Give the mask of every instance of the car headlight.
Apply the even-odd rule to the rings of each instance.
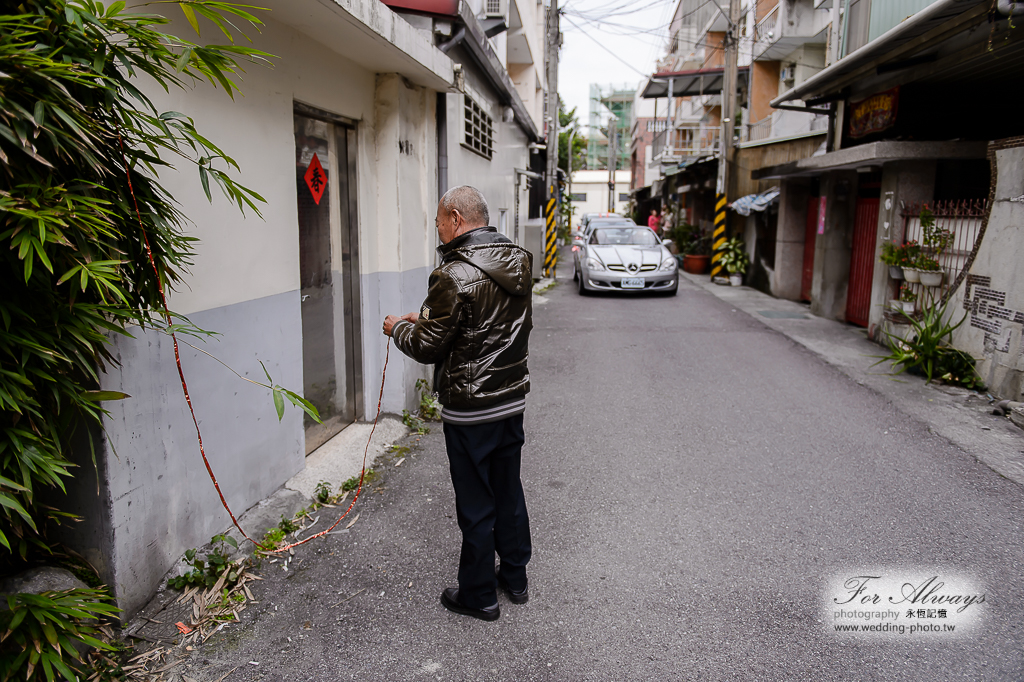
[[[592,257],[588,257],[586,261],[587,267],[592,270],[598,271],[605,270],[605,266],[597,259]]]
[[[671,257],[663,262],[659,267],[659,271],[668,272],[674,271],[678,269],[678,264],[675,258]]]

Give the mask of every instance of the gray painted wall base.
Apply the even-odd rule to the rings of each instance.
[[[132,398],[103,405],[111,412],[104,422],[105,433],[97,450],[98,481],[87,448],[81,442],[76,450],[81,475],[69,482],[67,498],[59,501],[61,508],[83,515],[83,522],[63,528],[60,538],[94,565],[114,592],[126,619],[142,607],[186,548],[201,546],[231,523],[203,466],[196,435],[178,380],[170,336],[136,329],[134,338],[116,338],[111,342],[121,367],[109,368],[102,380],[102,388],[130,393]],[[273,493],[304,465],[303,412],[289,406],[279,422],[270,392],[237,378],[214,360],[181,343],[181,360],[211,465],[236,516]],[[262,361],[277,384],[299,391],[303,383],[299,293],[294,291],[189,315],[197,326],[220,334],[207,340],[186,339],[254,380],[266,381],[258,361]]]
[[[359,417],[371,421],[376,411],[387,340],[382,333],[383,318],[388,314],[401,315],[411,312],[418,312],[427,292],[429,275],[433,267],[424,267],[402,272],[379,272],[361,275],[360,285],[363,302],[363,340],[365,415]],[[418,378],[431,379],[433,369],[409,359],[392,346],[388,366],[388,371],[382,405],[382,412],[400,414],[403,409],[416,410],[418,405],[418,395],[415,391],[415,383]]]

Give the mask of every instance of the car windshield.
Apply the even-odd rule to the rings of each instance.
[[[590,243],[598,245],[624,245],[655,246],[659,243],[656,235],[648,228],[624,226],[626,227],[601,227],[595,230],[591,236]]]
[[[618,218],[616,219],[605,219],[595,220],[591,222],[591,227],[595,228],[617,226],[636,226],[636,224],[630,220],[626,219]]]

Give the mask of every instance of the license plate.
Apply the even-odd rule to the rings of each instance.
[[[621,281],[621,287],[625,289],[628,288],[644,288],[645,282],[644,278],[623,278]]]

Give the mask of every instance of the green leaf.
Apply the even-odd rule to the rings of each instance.
[[[208,200],[208,201],[212,202],[212,196],[209,185],[209,174],[207,170],[203,165],[199,165],[198,167],[201,183]]]
[[[58,645],[56,632],[54,629],[53,624],[47,621],[43,621],[41,624],[42,631],[47,640],[51,645],[56,647]]]
[[[276,388],[273,391],[273,398],[279,421],[283,420],[284,412],[284,401],[282,396],[281,391]]]
[[[180,2],[179,4],[187,20],[195,31],[197,35],[200,35],[200,31],[194,11],[186,2]]]
[[[259,363],[263,369],[267,378],[269,384],[273,385],[274,382],[264,364],[261,360]]]
[[[64,678],[69,682],[75,682],[79,679],[64,662],[59,658],[55,658],[52,662],[53,667],[57,669]]]
[[[292,403],[292,404],[301,408],[308,415],[318,423],[322,423],[322,421],[317,408],[310,402],[301,396],[294,392],[286,389],[281,389]]]
[[[0,492],[0,506],[13,511],[23,518],[26,523],[35,531],[35,523],[28,511],[13,497],[1,491]]]
[[[191,59],[193,54],[192,50],[189,48],[184,48],[175,65],[175,72],[180,73],[184,70]]]
[[[106,390],[92,390],[84,391],[81,395],[85,400],[93,402],[123,400],[132,397],[128,394],[123,392]]]

